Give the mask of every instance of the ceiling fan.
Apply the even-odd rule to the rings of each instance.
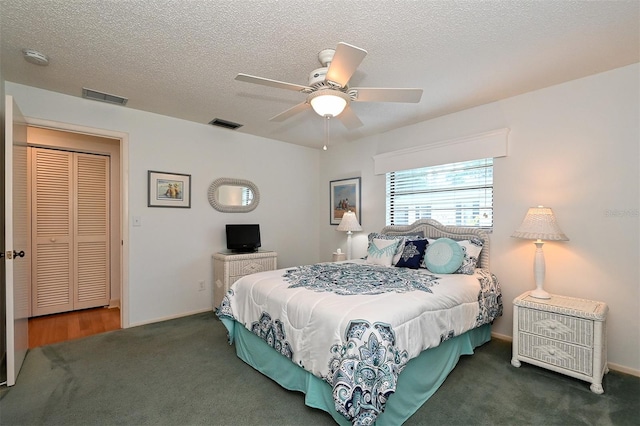
[[[424,89],[412,88],[385,88],[349,87],[348,82],[366,55],[366,50],[357,47],[340,41],[335,49],[326,49],[319,52],[318,58],[323,67],[313,70],[309,76],[309,81],[307,86],[285,82],[239,73],[235,80],[304,93],[308,95],[305,101],[271,118],[270,121],[281,122],[299,113],[311,108],[322,117],[329,118],[336,117],[350,130],[364,125],[350,107],[350,102],[396,102],[419,103]]]

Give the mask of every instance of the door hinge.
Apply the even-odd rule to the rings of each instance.
[[[2,254],[9,260],[11,260],[13,257],[13,252],[9,250]]]

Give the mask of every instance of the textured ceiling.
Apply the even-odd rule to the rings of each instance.
[[[50,1],[0,0],[1,66],[5,80],[80,97],[83,87],[129,98],[128,107],[206,124],[215,117],[243,124],[237,131],[306,146],[321,147],[323,143],[323,120],[310,109],[279,124],[268,119],[306,99],[304,94],[235,81],[238,72],[304,85],[311,71],[321,66],[316,53],[343,41],[367,50],[368,54],[350,81],[350,86],[375,87],[415,87],[425,89],[420,104],[358,102],[351,106],[365,126],[348,132],[340,122],[331,122],[331,144],[345,143],[362,137],[640,61],[640,1],[620,1],[495,1],[321,0],[98,1],[80,0]],[[39,50],[51,58],[47,68],[26,62],[20,53],[24,47]]]

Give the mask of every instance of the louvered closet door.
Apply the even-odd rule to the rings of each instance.
[[[75,270],[74,309],[80,309],[108,305],[109,301],[110,266],[109,257],[110,250],[109,243],[109,157],[85,154],[75,154],[74,159],[76,172],[75,223],[74,245],[75,249]]]
[[[32,314],[34,316],[73,310],[72,273],[73,252],[72,239],[72,182],[73,178],[72,173],[73,158],[72,153],[41,149],[31,149],[32,193]]]
[[[108,305],[110,289],[109,227],[109,157],[98,155],[75,153],[37,148],[31,148],[32,180],[32,245],[34,254],[32,264],[32,316],[36,316],[87,308]]]

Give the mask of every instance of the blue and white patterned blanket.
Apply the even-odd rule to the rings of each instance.
[[[491,321],[502,314],[501,292],[497,279],[486,270],[477,269],[474,275],[434,275],[425,270],[415,270],[366,264],[361,260],[345,263],[328,263],[259,273],[244,277],[234,284],[217,311],[218,315],[236,320],[292,361],[331,384],[336,409],[355,425],[372,424],[382,411],[389,396],[394,393],[399,375],[406,363],[426,349],[437,346],[443,341]]]
[[[405,292],[417,290],[431,292],[430,288],[438,279],[435,275],[428,273],[425,269],[419,272],[406,268],[396,268],[380,267],[376,264],[348,263],[324,263],[302,266],[287,270],[283,278],[291,284],[288,288],[297,288],[301,287],[320,292],[331,292],[341,295],[372,295],[390,292]]]

